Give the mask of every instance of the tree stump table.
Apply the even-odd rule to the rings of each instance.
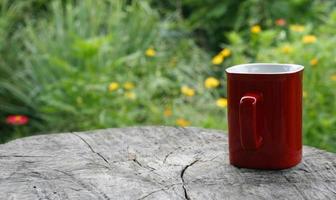
[[[229,165],[228,156],[227,135],[221,131],[193,128],[155,127],[136,127],[130,128],[99,130],[95,131],[34,136],[15,140],[0,146],[0,199],[15,199],[19,200],[30,199],[78,199],[82,200],[107,199],[224,199],[326,199],[336,199],[336,155],[310,147],[304,147],[304,154],[302,163],[291,169],[276,171],[241,169]]]

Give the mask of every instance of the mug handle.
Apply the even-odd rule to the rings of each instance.
[[[250,93],[245,95],[240,99],[239,110],[239,117],[240,135],[241,143],[242,147],[246,150],[255,150],[259,148],[262,143],[262,138],[259,133],[257,129],[257,120],[258,122],[257,115],[257,105],[260,104],[261,100],[261,96],[256,94],[250,94]]]

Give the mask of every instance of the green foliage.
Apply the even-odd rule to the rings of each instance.
[[[297,63],[305,66],[304,79],[304,143],[336,152],[336,104],[335,98],[336,74],[334,57],[336,42],[335,32],[336,22],[335,1],[315,0],[264,1],[260,0],[229,1],[201,1],[197,0],[177,1],[149,1],[159,9],[153,10],[148,1],[96,0],[65,0],[59,1],[37,0],[17,1],[1,0],[0,5],[0,120],[1,143],[10,139],[38,133],[84,130],[102,128],[127,126],[139,124],[191,125],[209,128],[226,129],[225,68],[235,64],[254,62],[268,62]],[[15,114],[27,115],[30,120],[26,126],[12,126],[5,123],[5,117]],[[220,46],[231,52],[225,56],[221,54],[211,62],[210,53],[203,50],[195,44],[195,40],[214,50]],[[209,77],[214,77],[220,81],[220,85],[213,88],[206,87],[205,80]],[[284,18],[288,24],[282,26],[274,25],[274,19]],[[251,27],[257,24],[261,25],[261,32],[251,33]],[[314,35],[317,39],[311,37],[303,41],[306,35]],[[191,29],[196,37],[191,38]]]
[[[0,3],[0,74],[0,118],[4,119],[8,113],[14,113],[18,111],[22,114],[30,115],[34,115],[35,111],[30,99],[27,99],[25,94],[23,92],[24,85],[13,82],[14,80],[10,77],[14,74],[17,74],[16,81],[22,81],[26,80],[22,77],[24,73],[20,69],[22,64],[18,58],[19,54],[17,53],[22,51],[23,46],[19,39],[20,30],[24,25],[24,19],[30,19],[32,20],[36,17],[41,17],[45,16],[47,9],[47,5],[52,1],[46,0],[27,0],[23,1],[15,0],[1,0]],[[0,142],[7,138],[10,131],[6,125],[5,126],[1,120],[0,125],[0,132],[2,132]],[[29,133],[29,132],[25,127],[25,133]]]
[[[209,72],[208,66],[209,58],[204,52],[197,47],[180,26],[180,19],[172,17],[167,20],[160,20],[159,15],[144,2],[136,1],[129,5],[119,1],[102,1],[84,0],[76,3],[69,2],[64,4],[56,1],[51,4],[50,11],[50,17],[37,20],[26,19],[24,26],[17,33],[18,43],[23,44],[23,49],[16,53],[17,58],[21,64],[15,72],[11,74],[10,80],[0,82],[2,90],[2,96],[0,105],[4,116],[17,113],[28,115],[31,120],[29,124],[31,132],[41,131],[45,132],[83,130],[101,128],[126,126],[136,124],[175,124],[175,120],[179,118],[186,118],[194,124],[209,126],[214,125],[225,128],[225,110],[217,110],[214,99],[219,94],[209,92],[202,94],[202,98],[191,98],[180,95],[180,89],[183,84],[195,89],[197,94],[203,92],[203,79]],[[116,82],[120,85],[116,91],[108,91],[110,82]],[[151,57],[145,55],[147,48],[153,48],[156,52],[155,56]],[[127,90],[122,86],[129,81],[135,85],[134,89]],[[165,117],[162,112],[167,108],[172,109],[174,115]],[[206,111],[218,116],[206,119],[201,114]],[[19,130],[22,135],[28,134],[30,130]],[[213,105],[206,105],[209,100],[213,101]],[[9,70],[11,66],[3,67]]]
[[[264,27],[269,27],[273,26],[275,20],[281,18],[291,23],[304,23],[308,21],[319,24],[325,15],[334,7],[336,2],[332,0],[227,0],[223,1],[213,0],[206,0],[208,1],[198,0],[170,1],[159,1],[153,0],[153,4],[162,10],[162,13],[169,13],[169,7],[171,11],[178,8],[186,19],[186,24],[188,24],[192,30],[194,30],[198,33],[197,38],[202,45],[211,49],[218,49],[222,43],[226,43],[227,39],[225,36],[226,32],[234,30],[239,31],[245,30],[249,27],[255,24],[260,24]]]

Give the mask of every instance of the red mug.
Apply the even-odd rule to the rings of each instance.
[[[254,63],[256,64],[247,64],[237,65],[226,69],[227,77],[228,111],[229,156],[231,164],[238,167],[260,169],[283,169],[292,167],[296,165],[301,161],[302,155],[302,84],[303,66],[291,64]]]

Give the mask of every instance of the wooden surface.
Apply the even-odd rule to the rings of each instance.
[[[156,127],[133,128],[100,130],[92,132],[57,134],[37,136],[19,139],[0,146],[0,199],[82,199],[181,199],[290,199],[336,199],[336,155],[305,146],[303,163],[289,170],[274,171],[239,169],[228,164],[227,135],[221,131],[192,128]]]

